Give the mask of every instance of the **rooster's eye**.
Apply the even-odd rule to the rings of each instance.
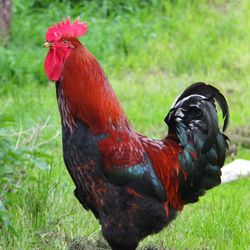
[[[64,39],[63,44],[68,44],[68,42],[69,41],[65,40]]]

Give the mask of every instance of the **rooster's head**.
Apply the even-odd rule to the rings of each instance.
[[[49,79],[53,81],[58,81],[61,76],[64,63],[67,58],[75,48],[79,42],[76,38],[84,35],[87,31],[87,24],[84,22],[79,22],[79,18],[74,21],[71,24],[69,16],[66,20],[54,25],[50,27],[46,33],[46,41],[43,46],[50,49],[46,57],[44,65],[46,74]]]

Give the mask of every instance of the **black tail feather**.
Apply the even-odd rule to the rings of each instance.
[[[225,98],[220,92],[218,89],[208,84],[202,82],[198,82],[196,83],[195,83],[190,86],[178,97],[173,106],[175,106],[178,102],[186,97],[193,95],[199,95],[203,96],[207,98],[211,101],[214,99],[217,101],[222,111],[223,116],[224,120],[223,129],[224,132],[227,128],[229,123],[229,110],[227,102]]]
[[[184,202],[194,202],[209,189],[220,184],[221,168],[223,165],[225,160],[227,144],[227,138],[220,130],[218,124],[218,118],[215,103],[216,100],[221,108],[224,120],[223,131],[228,127],[229,119],[229,112],[228,105],[224,96],[213,86],[198,82],[189,87],[178,97],[168,115],[166,116],[165,121],[169,127],[169,131],[171,134],[175,133],[183,150],[179,157],[180,163],[187,174],[187,178],[182,178],[180,190]]]

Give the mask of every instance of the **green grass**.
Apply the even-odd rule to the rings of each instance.
[[[228,184],[224,184],[207,193],[197,204],[187,206],[179,217],[166,229],[156,236],[148,237],[148,242],[163,241],[163,247],[173,249],[248,249],[250,245],[249,232],[250,226],[249,222],[250,218],[249,212],[250,206],[249,200],[250,196],[249,190],[250,180],[240,180],[234,183]],[[243,196],[239,195],[241,192],[246,194]]]
[[[249,44],[250,38],[249,1],[245,0],[235,1],[217,0],[187,1],[183,0],[169,1],[151,0],[139,6],[137,1],[120,1],[114,5],[109,1],[94,3],[85,2],[81,4],[58,2],[15,0],[13,9],[12,38],[7,49],[0,47],[0,100],[1,112],[11,120],[5,128],[0,127],[0,147],[3,138],[8,141],[9,148],[4,157],[0,153],[0,163],[5,164],[7,173],[0,171],[0,200],[4,205],[4,210],[0,204],[0,218],[7,219],[0,224],[0,249],[65,249],[74,238],[84,236],[97,237],[101,229],[92,214],[84,211],[73,195],[74,187],[62,161],[60,123],[53,83],[49,83],[44,74],[43,63],[46,52],[42,47],[46,30],[52,24],[69,15],[76,17],[80,14],[89,24],[89,31],[81,40],[101,62],[131,122],[139,132],[155,138],[160,138],[168,131],[163,120],[176,96],[189,84],[196,81],[210,82],[220,89],[227,97],[231,112],[231,118],[228,136],[237,128],[248,125],[250,114],[250,71]],[[157,235],[146,238],[141,245],[156,244],[171,249],[249,249],[250,245],[250,206],[249,179],[222,185],[210,191],[196,204],[188,205],[176,220],[166,229]],[[239,146],[237,157],[250,159],[250,150]]]

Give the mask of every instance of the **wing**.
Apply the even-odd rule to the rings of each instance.
[[[159,199],[161,201],[165,201],[165,192],[163,186],[160,181],[155,172],[151,162],[146,153],[140,140],[139,136],[135,133],[131,132],[131,129],[120,132],[115,132],[109,133],[109,137],[108,137],[103,140],[99,141],[99,147],[102,158],[104,173],[108,180],[115,185],[120,186],[129,187],[140,193]]]
[[[141,136],[141,140],[149,158],[150,158],[155,171],[158,177],[163,185],[165,192],[165,200],[164,204],[167,214],[170,206],[180,210],[183,208],[183,201],[179,193],[180,185],[180,178],[184,175],[184,171],[180,163],[179,159],[179,155],[183,150],[181,146],[173,139],[161,140],[163,141],[149,139],[149,138]]]

